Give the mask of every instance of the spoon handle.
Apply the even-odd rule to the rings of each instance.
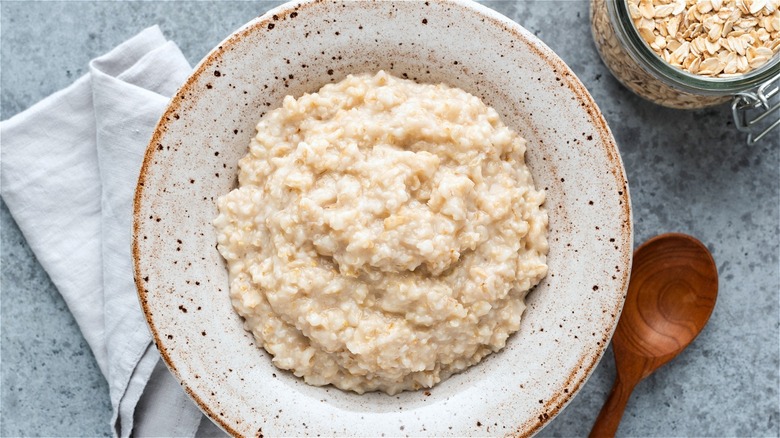
[[[615,382],[608,398],[601,410],[589,434],[589,438],[614,437],[616,433],[627,403],[636,384],[635,382],[627,384],[622,382],[618,376]]]

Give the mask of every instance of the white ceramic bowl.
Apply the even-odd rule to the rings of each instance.
[[[520,26],[488,8],[469,2],[376,2],[368,3],[317,1],[283,5],[244,26],[212,51],[199,65],[171,102],[160,122],[147,151],[136,194],[133,253],[139,297],[157,345],[166,363],[201,409],[232,435],[284,435],[441,436],[533,434],[554,417],[582,386],[601,357],[614,330],[627,287],[632,251],[631,211],[624,169],[612,136],[595,103],[571,70],[546,46]],[[527,160],[538,187],[546,190],[550,225],[549,275],[530,295],[520,330],[508,340],[507,348],[428,391],[405,392],[393,397],[380,393],[357,395],[329,387],[313,387],[272,365],[269,355],[255,344],[230,305],[226,266],[215,248],[216,235],[211,222],[217,214],[216,199],[235,187],[237,160],[245,154],[257,120],[289,94],[297,96],[352,73],[373,72],[381,69],[422,82],[446,82],[480,97],[500,113],[504,121],[528,140]]]

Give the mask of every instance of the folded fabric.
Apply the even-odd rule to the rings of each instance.
[[[175,44],[166,40],[157,26],[145,30],[89,64],[89,72],[69,87],[52,95],[25,111],[0,124],[2,142],[0,177],[3,198],[36,257],[62,295],[92,350],[100,369],[108,382],[113,410],[112,425],[115,435],[192,437],[197,431],[202,415],[161,362],[140,308],[132,275],[131,244],[133,196],[145,149],[153,130],[169,99],[190,74],[191,67]]]

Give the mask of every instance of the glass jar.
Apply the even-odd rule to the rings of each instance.
[[[780,124],[780,112],[776,121],[769,116],[780,109],[780,57],[777,53],[763,66],[741,75],[725,78],[696,75],[672,66],[654,52],[640,35],[633,23],[625,0],[591,0],[590,17],[594,41],[602,59],[615,77],[626,87],[641,97],[663,106],[681,109],[699,109],[732,101],[732,110],[737,128],[748,133],[748,143],[755,143]]]

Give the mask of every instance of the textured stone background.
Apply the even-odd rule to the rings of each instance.
[[[485,3],[531,30],[565,60],[591,92],[608,121],[619,144],[629,179],[634,211],[636,245],[658,233],[673,231],[689,233],[703,241],[712,251],[720,273],[720,295],[709,325],[688,350],[636,388],[618,434],[634,436],[780,436],[780,401],[778,397],[780,361],[780,263],[780,135],[776,134],[760,145],[748,147],[732,125],[728,106],[693,112],[664,109],[644,101],[622,88],[602,65],[590,36],[587,1],[572,1],[491,1]],[[0,435],[96,436],[109,435],[110,406],[107,387],[82,336],[59,294],[33,256],[4,204],[0,204],[2,250],[1,365],[2,374]],[[5,2],[0,3],[1,117],[7,119],[85,73],[88,61],[147,27],[158,23],[169,38],[176,42],[193,65],[230,32],[279,2]],[[584,388],[560,416],[541,432],[542,436],[585,436],[607,395],[615,373],[610,350]],[[205,428],[206,435],[218,430]]]

